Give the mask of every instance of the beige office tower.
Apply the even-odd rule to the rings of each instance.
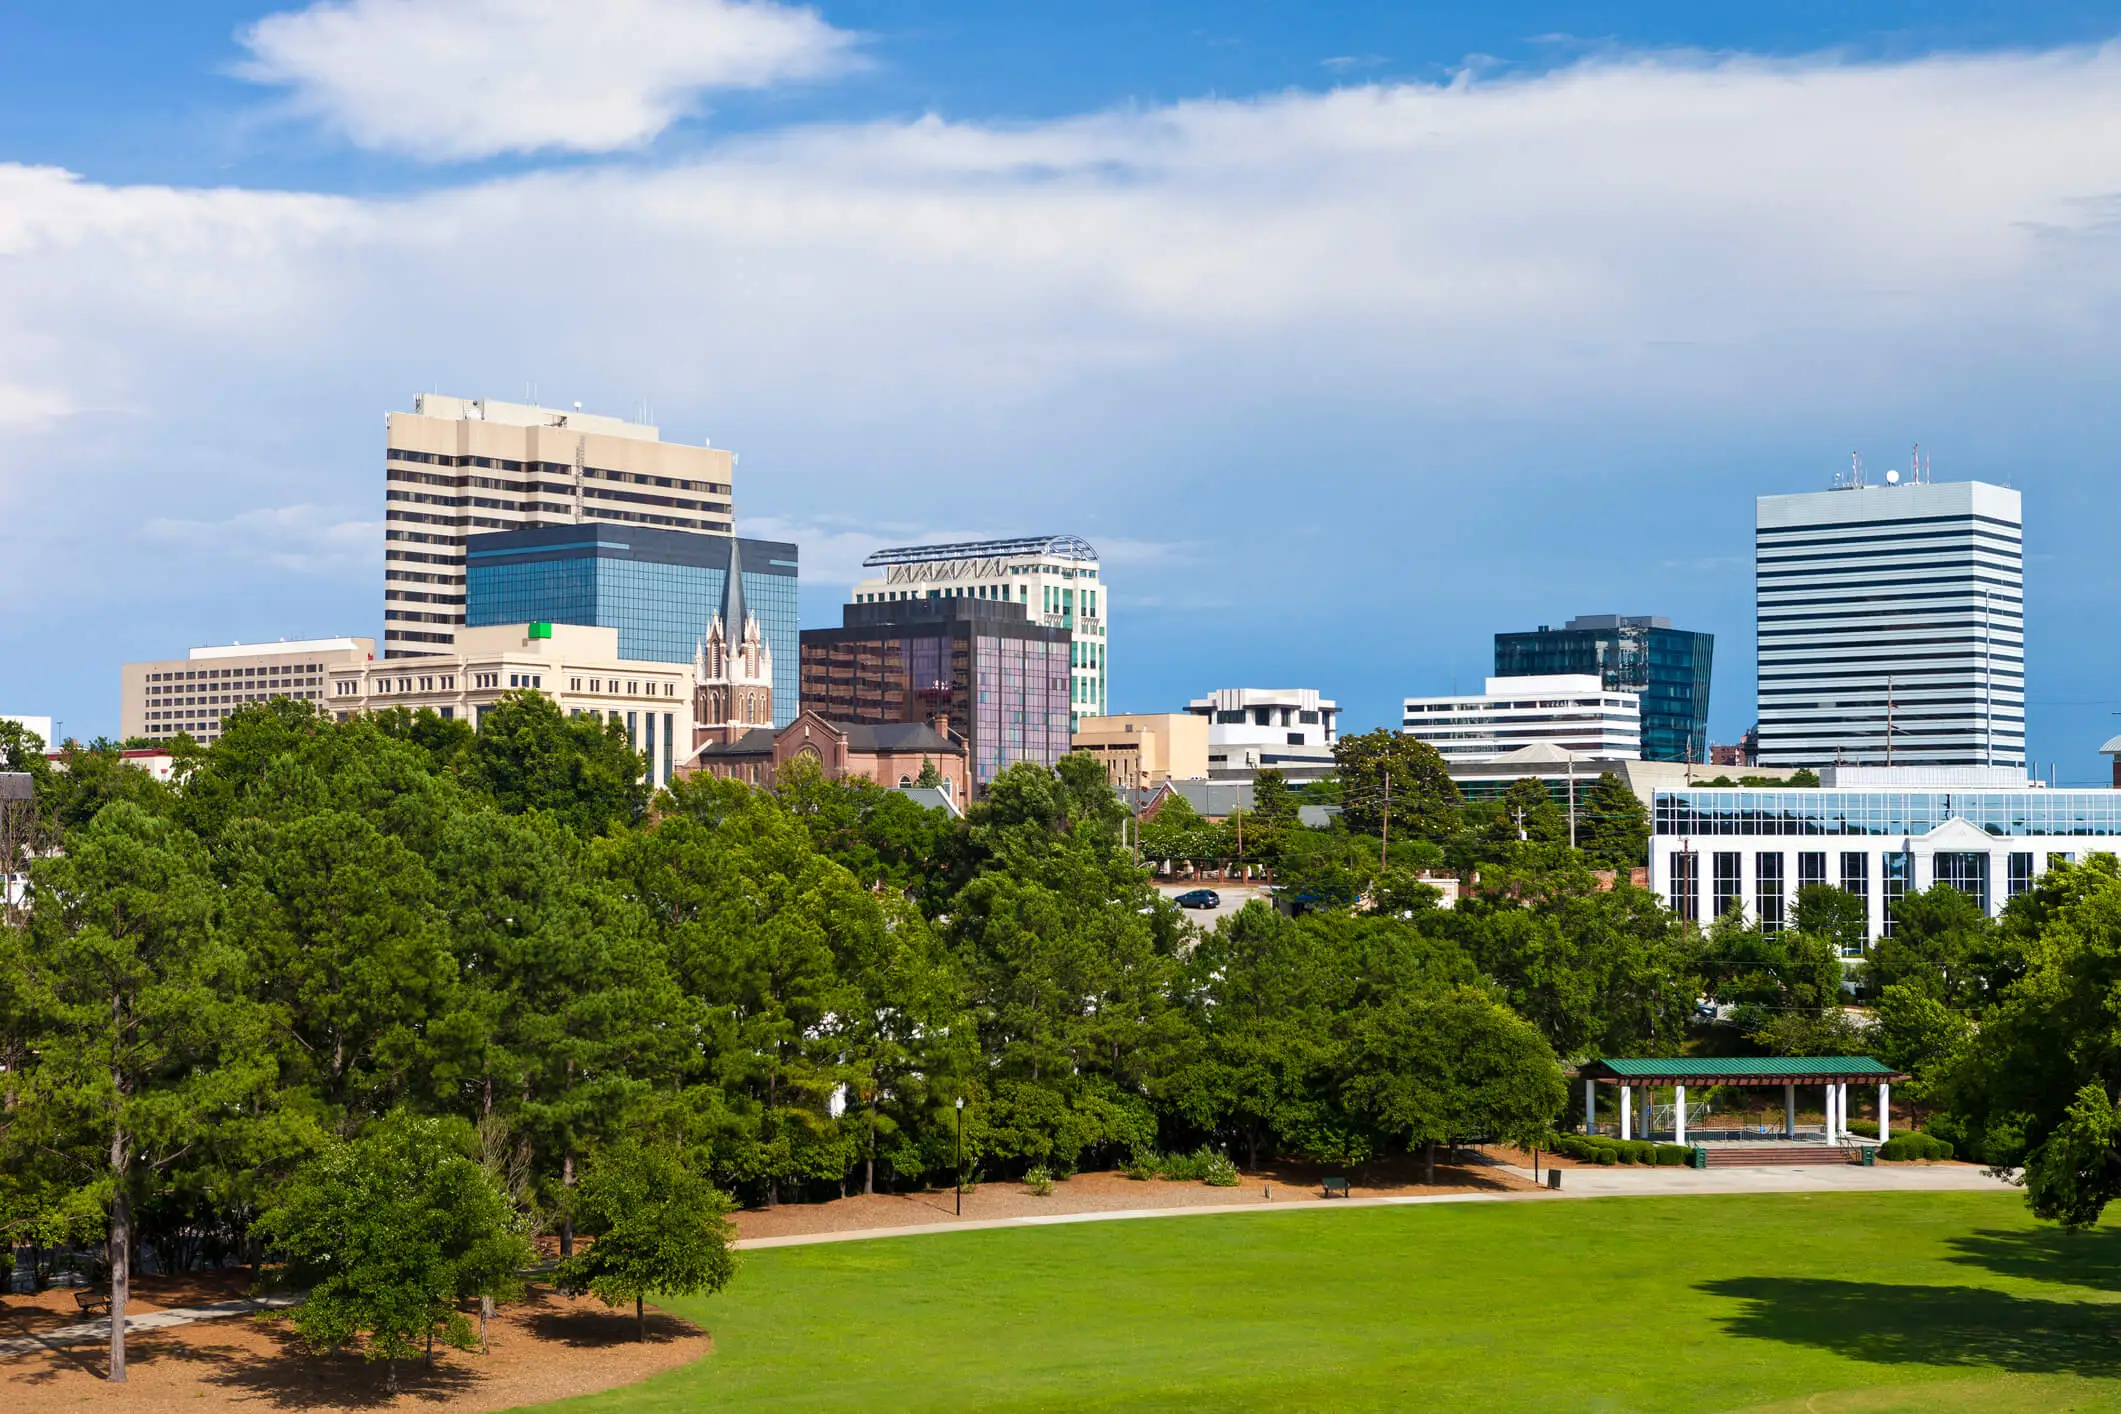
[[[728,450],[663,442],[657,427],[599,415],[520,404],[421,394],[411,413],[388,413],[386,438],[385,657],[448,652],[465,620],[467,535],[584,522],[627,524],[712,535],[734,534],[733,477],[737,457]]]

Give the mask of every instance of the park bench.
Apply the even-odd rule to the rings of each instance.
[[[73,1299],[79,1311],[85,1315],[109,1314],[109,1295],[105,1292],[91,1289],[77,1288],[73,1293]]]
[[[1325,1177],[1323,1181],[1323,1195],[1327,1200],[1337,1196],[1344,1199],[1350,1196],[1349,1181],[1343,1177]]]

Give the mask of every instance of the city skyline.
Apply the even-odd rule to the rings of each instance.
[[[1108,711],[1170,711],[1219,683],[1307,683],[1343,702],[1350,731],[1393,723],[1401,697],[1471,689],[1489,671],[1491,635],[1601,607],[1666,616],[1719,638],[1709,736],[1733,741],[1754,715],[1749,518],[1755,496],[1823,490],[1854,448],[1881,474],[1919,437],[1945,479],[2014,485],[2036,530],[2026,573],[2028,757],[2095,781],[2121,672],[2085,651],[2109,604],[2105,388],[2121,358],[2113,321],[2083,317],[2121,288],[2121,261],[2093,214],[2121,171],[2105,132],[2121,119],[2121,14],[1997,17],[1963,6],[1701,16],[1651,6],[1553,17],[1524,10],[1153,15],[1082,11],[1056,65],[1043,25],[946,7],[779,9],[780,58],[741,75],[658,39],[654,6],[613,6],[611,45],[670,51],[646,89],[622,66],[592,75],[615,104],[556,137],[506,106],[379,109],[357,82],[381,51],[417,78],[420,55],[388,47],[390,6],[339,5],[362,41],[320,58],[313,10],[210,6],[163,17],[152,42],[120,26],[33,15],[1,61],[0,172],[14,217],[0,327],[0,411],[16,469],[0,475],[1,711],[54,714],[76,735],[117,730],[117,666],[207,644],[353,634],[379,638],[375,421],[420,390],[541,402],[658,423],[670,439],[744,451],[737,532],[803,546],[803,625],[828,626],[871,549],[1060,528],[1093,542],[1127,614]],[[595,223],[546,222],[547,200],[595,200]],[[526,35],[507,61],[534,78],[546,52]]]

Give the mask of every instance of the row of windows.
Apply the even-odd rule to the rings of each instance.
[[[206,680],[267,677],[268,679],[313,674],[323,671],[320,664],[279,664],[272,665],[157,672],[149,673],[145,680],[150,683],[184,682]]]
[[[575,469],[571,463],[520,460],[471,455],[456,456],[391,448],[386,450],[386,458],[418,464],[453,467],[472,467],[521,473],[558,475],[571,478]],[[727,484],[605,469],[584,466],[584,479],[600,479],[711,493],[730,494],[731,487]]]
[[[1993,836],[2121,836],[2121,792],[2064,790],[1898,792],[1819,790],[1658,792],[1652,811],[1654,830],[1661,836],[1817,836],[1840,835],[1904,836],[1925,834],[1956,818]]]

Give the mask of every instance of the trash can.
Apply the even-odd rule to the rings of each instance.
[[[1697,1169],[1705,1169],[1707,1165],[1707,1149],[1700,1145],[1692,1145],[1690,1149],[1688,1166]]]
[[[1550,1167],[1546,1172],[1546,1186],[1551,1190],[1560,1190],[1562,1186],[1562,1170]]]
[[[1860,1146],[1860,1166],[1875,1166],[1876,1146]]]

